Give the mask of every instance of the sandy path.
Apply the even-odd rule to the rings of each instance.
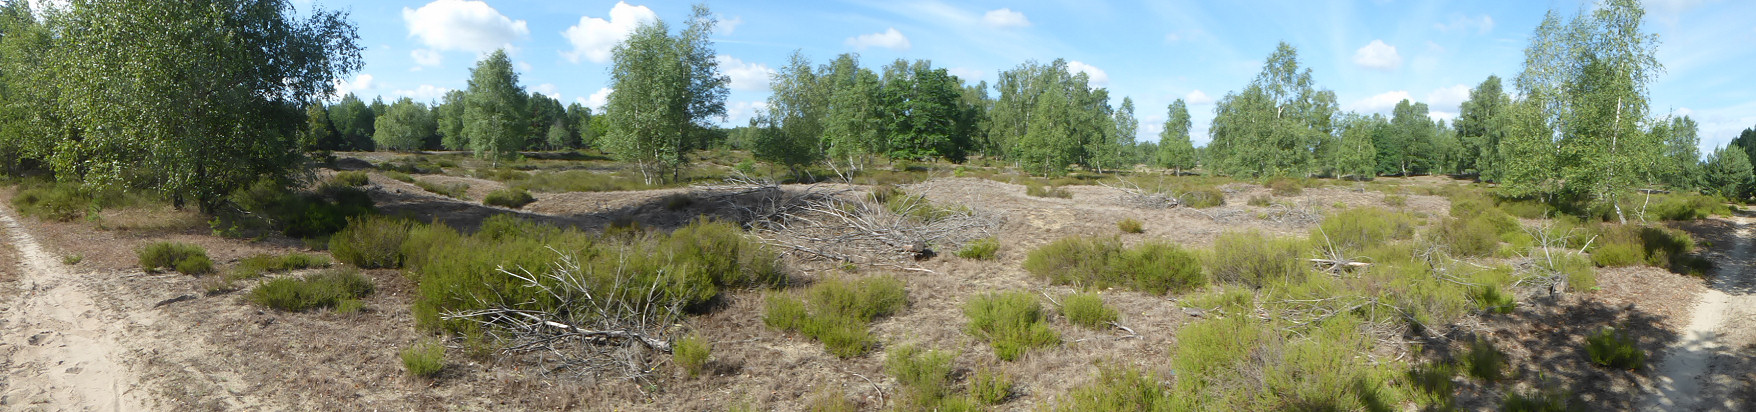
[[[0,205],[0,221],[6,232],[5,238],[18,252],[22,275],[18,282],[21,296],[16,297],[17,305],[7,312],[0,342],[11,354],[5,363],[10,381],[0,399],[0,406],[35,410],[122,411],[145,410],[135,393],[127,390],[136,386],[121,361],[123,352],[116,344],[115,328],[107,321],[79,276],[64,269],[59,258],[46,252],[20,224],[8,206]]]
[[[1727,367],[1740,363],[1732,351],[1742,339],[1728,339],[1732,328],[1739,327],[1727,321],[1756,310],[1756,296],[1747,293],[1756,280],[1751,261],[1751,229],[1746,218],[1737,217],[1736,242],[1728,247],[1716,262],[1716,275],[1709,290],[1700,296],[1690,323],[1680,334],[1680,340],[1667,349],[1662,364],[1657,367],[1654,382],[1656,386],[1640,405],[1640,410],[1685,411],[1728,411],[1741,410],[1738,401],[1732,395],[1739,383]]]

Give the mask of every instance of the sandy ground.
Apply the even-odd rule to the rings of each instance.
[[[1756,267],[1752,267],[1750,219],[1736,217],[1736,238],[1729,244],[1721,245],[1723,252],[1713,258],[1717,265],[1710,289],[1700,295],[1689,322],[1677,342],[1667,348],[1658,367],[1651,392],[1641,403],[1640,410],[1693,411],[1740,411],[1756,405],[1750,398],[1749,386],[1753,379],[1749,355],[1751,346],[1756,344],[1756,334],[1750,331],[1751,321],[1756,319],[1756,274]]]

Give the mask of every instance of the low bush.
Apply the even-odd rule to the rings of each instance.
[[[345,171],[335,174],[331,180],[335,184],[346,186],[353,187],[366,186],[369,182],[369,177],[365,172],[355,171]]]
[[[1445,218],[1431,233],[1432,240],[1437,244],[1445,246],[1451,253],[1461,256],[1482,257],[1493,255],[1500,248],[1501,238],[1492,222],[1482,217],[1463,219],[1453,217]]]
[[[972,241],[956,252],[956,255],[961,258],[979,260],[990,260],[995,258],[1000,245],[996,237],[987,237]]]
[[[1508,391],[1502,401],[1500,410],[1504,412],[1566,412],[1580,409],[1569,406],[1569,400],[1572,396],[1567,392],[1557,389],[1546,389],[1531,393],[1526,393],[1519,391]]]
[[[491,192],[484,198],[483,203],[490,206],[496,206],[516,209],[535,201],[534,197],[525,189],[514,187],[510,187]]]
[[[229,199],[239,210],[247,213],[221,213],[212,224],[216,232],[236,232],[272,228],[287,236],[297,238],[314,238],[332,234],[346,227],[348,219],[372,213],[374,206],[370,196],[360,188],[327,183],[314,192],[293,192],[288,190],[286,184],[267,179],[263,179],[232,194]]]
[[[375,287],[371,281],[355,270],[330,270],[305,276],[301,278],[278,278],[261,284],[251,291],[250,301],[258,305],[284,311],[297,312],[320,308],[336,308],[347,301],[360,299],[374,292]]]
[[[990,293],[973,297],[964,307],[964,313],[969,322],[966,327],[966,332],[977,338],[988,342],[999,359],[1007,361],[1015,360],[1031,349],[1053,346],[1060,343],[1060,335],[1048,327],[1043,315],[1041,306],[1034,295],[1027,292],[1015,291]]]
[[[410,375],[423,378],[432,378],[438,376],[444,366],[445,345],[436,340],[424,340],[400,351],[399,356],[405,369]]]
[[[330,237],[329,248],[332,255],[339,261],[363,268],[397,268],[402,266],[404,258],[402,251],[403,242],[408,239],[412,223],[403,219],[381,216],[367,216],[362,218],[350,219],[348,227]]]
[[[1343,315],[1317,321],[1291,331],[1281,329],[1292,326],[1250,316],[1227,316],[1186,325],[1178,331],[1177,342],[1170,357],[1176,374],[1171,410],[1387,410],[1409,398],[1406,385],[1399,384],[1400,365],[1371,361],[1358,355],[1372,350],[1376,340],[1360,333],[1361,321],[1354,317]]]
[[[680,211],[689,207],[695,204],[695,198],[687,194],[683,194],[679,193],[666,196],[662,200],[664,209],[668,211]]]
[[[469,184],[461,182],[451,182],[437,183],[424,180],[417,180],[414,184],[426,191],[448,197],[459,199],[467,199],[467,192],[470,187]]]
[[[197,245],[177,242],[159,242],[145,246],[137,251],[138,263],[142,270],[152,272],[164,269],[171,269],[187,274],[205,274],[212,271],[212,262],[208,257],[204,248]]]
[[[1498,381],[1504,378],[1504,371],[1507,366],[1507,356],[1487,340],[1479,337],[1470,343],[1464,355],[1463,361],[1466,374],[1472,377],[1483,381],[1492,382]]]
[[[1127,218],[1117,222],[1118,229],[1124,233],[1135,234],[1143,233],[1144,231],[1143,223],[1137,219]]]
[[[1684,194],[1654,195],[1656,202],[1649,204],[1645,211],[1647,216],[1654,219],[1676,221],[1701,219],[1717,215],[1730,215],[1732,211],[1730,207],[1713,197],[1697,194]]]
[[[1245,232],[1232,232],[1223,234],[1216,239],[1208,266],[1214,280],[1260,288],[1277,281],[1302,282],[1309,270],[1305,260],[1306,244],[1302,239],[1273,238],[1253,230]]]
[[[295,253],[283,255],[257,254],[241,260],[232,270],[228,277],[235,279],[246,279],[260,277],[263,273],[278,272],[329,266],[330,262],[327,258],[317,255]]]
[[[413,183],[417,180],[412,176],[410,174],[396,171],[385,171],[381,174],[394,180],[395,180],[407,183]]]
[[[1060,307],[1061,313],[1073,324],[1096,330],[1109,329],[1109,323],[1117,321],[1120,314],[1114,309],[1106,306],[1102,298],[1097,293],[1074,293],[1063,297]]]
[[[1161,385],[1156,377],[1130,368],[1117,366],[1101,366],[1097,377],[1089,383],[1073,388],[1063,402],[1053,408],[1057,411],[1078,411],[1082,412],[1115,411],[1153,411],[1178,410],[1173,401],[1172,394]]]
[[[1591,252],[1592,263],[1608,267],[1641,264],[1665,268],[1677,273],[1703,275],[1711,268],[1711,262],[1693,253],[1695,249],[1694,241],[1688,234],[1679,230],[1659,227],[1635,225],[1603,225],[1600,230],[1599,238]]]
[[[1608,367],[1625,370],[1636,370],[1645,366],[1646,352],[1639,348],[1636,341],[1626,334],[1612,328],[1606,328],[1587,337],[1586,351],[1590,360],[1595,364]]]
[[[903,401],[907,410],[942,410],[939,404],[952,394],[952,354],[933,350],[923,350],[913,345],[901,345],[887,350],[884,366],[886,372],[898,381],[904,389]]]
[[[1388,194],[1384,196],[1383,201],[1386,205],[1394,207],[1405,207],[1407,203],[1407,196],[1398,194]]]
[[[1053,186],[1044,186],[1033,181],[1026,184],[1026,195],[1034,197],[1041,197],[1060,198],[1067,199],[1072,197],[1071,193],[1062,188]]]
[[[1326,217],[1312,233],[1311,240],[1326,239],[1326,244],[1338,248],[1345,252],[1354,252],[1390,241],[1408,239],[1413,235],[1416,223],[1413,217],[1403,213],[1397,213],[1374,207],[1343,210]]]
[[[1435,362],[1413,367],[1407,373],[1409,382],[1417,389],[1439,410],[1449,410],[1454,399],[1455,389],[1455,383],[1451,380],[1457,373],[1456,366],[1449,363]]]
[[[1503,314],[1511,313],[1516,308],[1516,301],[1512,295],[1504,292],[1498,285],[1484,285],[1475,288],[1472,296],[1480,308],[1487,311]]]
[[[1011,377],[1000,371],[990,368],[979,368],[970,379],[968,385],[968,391],[972,398],[983,404],[990,405],[998,405],[1008,400],[1013,394],[1014,383]]]
[[[39,185],[24,185],[11,199],[13,206],[23,215],[42,219],[66,222],[75,220],[83,216],[94,207],[94,200],[75,184],[51,183]]]
[[[1216,207],[1224,205],[1224,193],[1216,188],[1208,187],[1203,188],[1195,188],[1181,193],[1178,198],[1181,204],[1188,207],[1200,209]]]
[[[704,338],[693,334],[677,340],[673,346],[673,361],[683,369],[689,377],[697,377],[704,371],[711,354],[711,350]]]
[[[863,355],[877,343],[868,332],[869,323],[879,317],[894,314],[907,304],[902,281],[893,277],[881,276],[864,278],[852,281],[832,278],[821,281],[806,290],[802,301],[797,296],[771,295],[768,299],[764,314],[764,323],[776,329],[800,333],[824,343],[829,352],[845,359]]]
[[[1096,288],[1116,287],[1120,286],[1155,294],[1187,291],[1207,284],[1198,259],[1191,253],[1173,244],[1154,242],[1148,242],[1131,249],[1124,249],[1118,240],[1111,238],[1070,237],[1056,241],[1030,252],[1023,265],[1026,270],[1039,277],[1048,279],[1051,283]]]

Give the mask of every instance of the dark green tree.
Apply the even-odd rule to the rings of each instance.
[[[520,149],[525,147],[528,125],[525,113],[525,97],[518,83],[518,76],[504,50],[498,50],[481,60],[473,69],[464,98],[461,133],[477,157],[492,158],[496,167],[499,160],[514,158],[518,155]]]

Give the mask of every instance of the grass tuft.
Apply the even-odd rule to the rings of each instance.
[[[1586,350],[1590,360],[1595,364],[1623,370],[1636,370],[1645,366],[1646,352],[1639,348],[1636,341],[1631,337],[1612,328],[1606,328],[1592,335],[1587,338]]]
[[[764,313],[764,323],[776,329],[801,333],[823,343],[829,352],[841,358],[850,358],[863,355],[877,344],[868,329],[869,323],[876,318],[893,314],[906,305],[906,297],[901,280],[888,276],[879,276],[850,281],[832,278],[818,282],[804,292],[804,300],[792,296],[770,295]]]
[[[1030,252],[1023,265],[1026,270],[1055,284],[1100,288],[1120,286],[1155,294],[1180,293],[1205,285],[1207,281],[1194,254],[1171,243],[1148,242],[1131,249],[1124,249],[1116,238],[1069,237],[1056,241]]]
[[[211,261],[202,247],[192,244],[176,242],[159,242],[148,245],[137,251],[138,265],[144,270],[152,272],[164,269],[172,269],[181,273],[195,275],[207,274],[213,271]]]
[[[673,347],[673,361],[681,367],[689,377],[697,377],[704,371],[711,354],[711,350],[707,342],[698,335],[692,334],[676,341]]]
[[[991,260],[995,258],[1000,245],[996,237],[986,237],[971,242],[955,253],[958,257],[976,260]]]
[[[1260,288],[1279,281],[1302,282],[1309,270],[1305,262],[1306,244],[1302,239],[1272,238],[1254,230],[1245,232],[1234,232],[1223,234],[1215,240],[1209,266],[1214,280]]]
[[[353,187],[366,186],[369,182],[369,178],[365,172],[357,171],[344,171],[336,174],[332,179],[333,183],[345,186]]]
[[[525,189],[514,187],[510,187],[491,192],[484,198],[483,203],[490,206],[496,206],[517,209],[535,201],[534,197]]]
[[[923,350],[914,345],[900,345],[887,350],[884,366],[886,372],[896,379],[905,390],[904,403],[912,410],[942,410],[941,404],[952,392],[952,354],[934,350]]]
[[[1014,383],[1011,377],[1000,371],[986,367],[976,370],[968,385],[968,393],[977,401],[987,405],[997,405],[1003,403],[1013,396]]]
[[[405,369],[410,375],[422,378],[433,378],[439,375],[444,366],[445,345],[436,340],[424,340],[400,351],[399,356]]]
[[[1054,409],[1058,411],[1154,411],[1175,409],[1172,396],[1158,381],[1156,377],[1127,367],[1111,366],[1101,366],[1098,377],[1091,382],[1072,389],[1065,403],[1058,404]]]
[[[347,300],[355,300],[374,293],[375,287],[371,281],[356,270],[330,270],[305,276],[301,278],[278,278],[261,284],[251,292],[250,300],[255,304],[284,311],[297,312],[320,308],[335,308]]]
[[[400,219],[376,215],[350,219],[347,227],[331,237],[328,247],[331,253],[338,261],[369,269],[380,268],[397,268],[402,266],[404,257],[400,247],[408,238],[413,223]]]
[[[1026,195],[1034,197],[1043,197],[1069,199],[1073,196],[1065,189],[1054,186],[1045,186],[1032,181],[1026,183]]]
[[[1063,298],[1060,307],[1061,312],[1071,323],[1090,329],[1098,330],[1109,329],[1109,323],[1118,321],[1119,315],[1115,309],[1106,306],[1102,298],[1097,293],[1074,293]]]
[[[1136,219],[1128,218],[1122,220],[1117,223],[1118,229],[1124,233],[1135,234],[1143,233],[1144,231],[1143,223]]]
[[[1492,382],[1498,381],[1504,378],[1504,371],[1507,366],[1507,356],[1486,339],[1478,338],[1469,344],[1469,346],[1464,355],[1465,372],[1470,376],[1483,381]]]
[[[1060,334],[1049,328],[1044,319],[1041,306],[1034,295],[1021,291],[983,294],[972,298],[964,307],[964,312],[969,321],[965,332],[979,339],[989,342],[999,359],[1007,361],[1016,360],[1029,350],[1057,345],[1060,341]]]

